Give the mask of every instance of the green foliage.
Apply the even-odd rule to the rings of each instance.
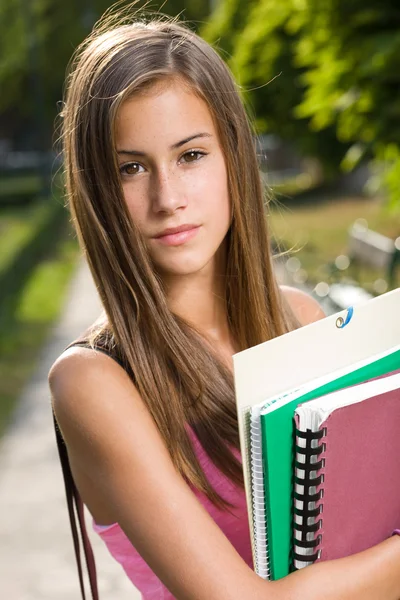
[[[61,232],[65,230],[68,214],[59,198],[52,199],[44,198],[29,210],[23,209],[31,214],[28,222],[23,210],[14,212],[14,220],[8,211],[4,212],[5,224],[10,223],[13,235],[10,245],[11,249],[5,252],[5,256],[0,265],[0,288],[2,292],[0,300],[0,329],[6,328],[15,311],[16,300],[24,287],[28,276],[33,270],[57,245]],[[9,237],[5,236],[5,249]],[[0,225],[2,225],[2,213],[0,213]],[[20,220],[16,217],[20,211]]]
[[[290,141],[304,154],[317,156],[324,165],[327,176],[337,169],[347,147],[337,141],[334,126],[328,127],[323,133],[310,131],[310,118],[299,119],[294,113],[296,106],[303,100],[304,86],[301,79],[306,69],[296,64],[296,50],[300,37],[300,24],[295,0],[253,0],[249,3],[241,3],[236,0],[222,0],[218,9],[212,16],[209,26],[202,31],[208,41],[215,43],[230,54],[229,64],[244,92],[244,96],[248,104],[257,116],[256,123],[257,130],[261,133],[270,132]]]
[[[390,143],[386,145],[384,144],[377,146],[376,154],[375,165],[381,173],[381,177],[378,182],[382,181],[388,193],[390,201],[389,206],[394,212],[398,212],[400,208],[400,148],[399,143]]]
[[[8,0],[0,3],[0,114],[10,114],[15,120],[14,130],[18,130],[20,118],[25,120],[28,128],[36,121],[36,129],[40,129],[42,148],[51,146],[54,119],[58,111],[57,104],[62,99],[62,89],[67,65],[75,48],[90,31],[94,23],[113,3],[109,0],[70,0],[63,2],[56,0]],[[204,22],[209,12],[209,3],[202,0],[193,0],[186,6],[185,0],[139,0],[135,2],[119,2],[119,7],[132,6],[132,14],[143,7],[150,12],[156,12],[159,8],[164,13],[173,16],[181,14],[183,18],[190,21],[193,27]]]
[[[17,2],[13,1],[0,3],[0,82],[1,86],[0,103],[0,112],[10,105],[17,96],[23,84],[25,72],[23,68],[23,63],[27,56],[27,39],[24,35],[24,25],[22,15]]]
[[[232,55],[238,37],[241,33],[244,26],[253,7],[258,5],[258,0],[248,0],[244,2],[241,0],[227,0],[218,2],[216,8],[208,22],[201,28],[200,33],[202,37],[212,44],[217,46],[225,52],[228,57]]]
[[[350,170],[363,160],[372,158],[385,162],[384,179],[394,202],[400,203],[397,193],[399,178],[400,105],[398,101],[398,92],[400,88],[400,7],[391,0],[306,0],[258,0],[245,3],[234,0],[221,0],[219,8],[212,16],[211,22],[204,31],[210,41],[217,41],[221,47],[231,55],[230,64],[241,85],[248,90],[247,99],[257,113],[257,124],[261,132],[273,132],[291,141],[304,153],[319,157],[325,166],[337,172],[340,165],[345,170]]]
[[[11,204],[8,206],[0,208],[0,283],[2,280],[3,274],[6,269],[10,271],[11,277],[14,270],[13,262],[25,246],[29,246],[35,239],[43,221],[46,219],[51,207],[48,201],[44,202],[33,201],[28,205]],[[3,298],[6,294],[3,292],[1,296]]]
[[[51,331],[51,326],[58,317],[64,302],[68,284],[74,271],[79,255],[78,245],[75,240],[71,238],[71,232],[67,228],[58,238],[56,246],[47,255],[29,274],[15,302],[16,308],[6,327],[0,328],[0,437],[4,430],[17,400],[23,388],[37,363],[39,351]]]
[[[303,12],[302,37],[297,49],[297,64],[306,69],[302,80],[305,87],[304,97],[296,112],[297,116],[309,118],[312,128],[322,130],[329,125],[335,125],[338,139],[351,145],[341,165],[347,170],[352,168],[365,158],[382,162],[383,179],[393,203],[400,203],[399,187],[400,173],[399,143],[400,137],[400,106],[397,98],[400,87],[400,9],[390,0],[383,0],[378,3],[372,0],[363,1],[325,0],[323,4],[317,0],[309,0],[305,3]]]

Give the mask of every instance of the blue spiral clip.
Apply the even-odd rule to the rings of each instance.
[[[352,317],[354,312],[354,308],[350,306],[347,310],[346,318],[345,319],[342,317],[338,317],[336,321],[336,326],[341,329],[345,327],[350,321]]]

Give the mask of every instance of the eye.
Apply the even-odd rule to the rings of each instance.
[[[121,174],[124,175],[135,175],[141,172],[140,169],[144,170],[143,169],[143,167],[138,163],[134,162],[130,162],[120,166],[119,169]]]
[[[183,161],[185,163],[192,163],[197,161],[207,154],[204,152],[194,150],[190,150],[182,155],[180,161]]]

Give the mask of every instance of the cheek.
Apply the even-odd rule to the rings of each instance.
[[[219,156],[207,165],[208,168],[201,172],[197,185],[197,191],[196,196],[202,199],[203,205],[207,207],[207,211],[210,211],[215,217],[217,212],[221,212],[221,218],[225,212],[230,210],[229,206],[230,202],[227,177],[227,172],[223,157]]]
[[[217,222],[216,223],[217,226],[222,227],[229,226],[231,219],[231,203],[228,185],[226,168],[224,163],[222,163],[217,171],[210,175],[209,182],[210,192],[208,195],[209,208]]]
[[[129,213],[133,221],[138,228],[141,229],[141,227],[146,220],[146,217],[148,209],[148,202],[145,193],[141,190],[136,189],[132,189],[133,186],[125,185],[127,186],[123,186],[123,191],[126,204]]]

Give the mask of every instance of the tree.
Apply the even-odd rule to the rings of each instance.
[[[335,172],[347,148],[337,141],[333,126],[320,133],[311,132],[308,118],[300,119],[294,115],[294,111],[303,98],[304,88],[301,79],[304,69],[296,64],[296,47],[298,40],[298,29],[296,25],[296,13],[293,0],[252,0],[250,4],[232,0],[221,1],[219,9],[211,16],[210,25],[201,31],[210,42],[215,43],[231,56],[227,60],[243,90],[244,98],[256,116],[257,130],[261,133],[274,133],[291,142],[303,154],[317,156],[324,166],[326,175]]]
[[[338,139],[350,145],[342,164],[345,169],[350,170],[362,160],[372,158],[379,164],[393,203],[400,203],[400,112],[398,98],[400,87],[400,6],[391,0],[382,0],[378,3],[373,0],[326,0],[322,3],[318,0],[307,0],[300,16],[299,29],[302,35],[297,45],[297,64],[305,70],[302,80],[305,87],[304,97],[296,112],[296,116],[310,118],[311,126],[320,131],[335,125]]]
[[[256,112],[258,129],[262,132],[273,132],[290,141],[302,152],[320,158],[327,169],[336,174],[340,166],[350,171],[363,159],[374,159],[380,166],[389,189],[399,198],[400,180],[400,110],[397,96],[400,88],[400,7],[392,0],[341,0],[252,0],[249,4],[231,0],[222,0],[219,9],[212,15],[210,24],[204,31],[209,40],[218,43],[224,52],[230,53],[229,64],[246,92],[245,96]]]
[[[258,0],[248,0],[244,2],[241,0],[219,0],[208,21],[201,27],[200,34],[210,43],[217,46],[223,51],[226,57],[230,58],[235,48],[237,39],[244,27],[247,21],[249,13],[253,7],[258,5]]]
[[[38,136],[30,140],[27,134],[32,128],[32,123],[36,122],[36,129],[40,130],[41,141],[38,146],[50,148],[54,121],[62,95],[62,87],[68,62],[75,48],[90,31],[94,23],[113,3],[109,0],[70,0],[63,2],[56,0],[8,0],[0,3],[0,87],[2,91],[0,98],[0,134],[23,138],[25,143],[38,144]],[[194,0],[186,7],[186,0],[139,0],[135,2],[118,2],[119,7],[132,6],[132,11],[146,6],[148,11],[161,11],[174,17],[180,13],[195,27],[207,18],[210,6],[202,0]]]

